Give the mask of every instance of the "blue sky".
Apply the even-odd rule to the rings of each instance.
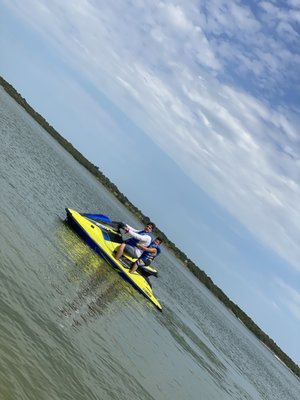
[[[300,304],[300,133],[300,78],[300,0],[275,1],[179,0],[117,0],[110,2],[99,0],[0,0],[0,74],[7,80],[65,137],[101,170],[193,260],[300,365]]]

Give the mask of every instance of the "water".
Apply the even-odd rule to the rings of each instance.
[[[159,259],[160,279],[152,278],[155,293],[163,307],[163,313],[158,312],[154,306],[119,277],[117,273],[89,249],[63,221],[65,217],[65,206],[84,212],[101,212],[138,227],[137,221],[83,168],[63,149],[0,88],[0,339],[0,398],[5,400],[18,399],[73,399],[162,399],[200,399],[207,400],[246,399],[295,400],[300,398],[300,382],[170,254],[165,251]]]

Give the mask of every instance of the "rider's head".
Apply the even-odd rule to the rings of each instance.
[[[150,222],[145,226],[145,229],[144,227],[145,232],[152,232],[155,228],[155,227],[154,223]]]

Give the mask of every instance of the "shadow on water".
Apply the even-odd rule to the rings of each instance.
[[[118,288],[115,282],[108,282],[103,279],[102,271],[97,271],[90,277],[88,281],[81,285],[74,298],[66,303],[61,309],[62,314],[66,317],[72,317],[73,319],[72,326],[80,327],[84,323],[88,322],[89,319],[96,319],[109,311],[109,306],[115,302],[117,302],[121,292]]]

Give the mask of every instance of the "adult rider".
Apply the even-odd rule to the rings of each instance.
[[[148,248],[152,240],[152,232],[155,227],[153,223],[148,223],[143,230],[138,230],[133,228],[127,224],[123,226],[124,232],[130,235],[131,237],[121,244],[114,257],[118,260],[123,255],[124,251],[130,256],[134,258],[140,258],[144,250],[137,246],[140,245]]]

